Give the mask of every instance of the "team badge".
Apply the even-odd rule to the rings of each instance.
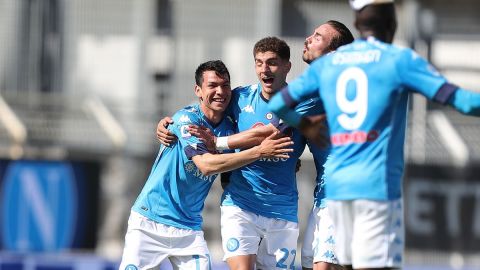
[[[269,113],[266,114],[266,118],[269,120],[273,119],[273,114],[269,112]]]
[[[238,239],[234,238],[230,238],[227,242],[226,246],[228,251],[231,252],[232,252],[236,251],[239,247],[239,243]]]
[[[138,269],[135,265],[131,264],[130,264],[126,266],[125,269],[126,270],[137,270]]]

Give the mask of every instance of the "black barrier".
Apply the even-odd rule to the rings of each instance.
[[[99,163],[80,161],[42,161],[22,160],[18,161],[0,160],[0,249],[12,251],[56,251],[72,249],[90,249],[95,247],[99,204]]]
[[[412,248],[426,250],[432,250],[466,252],[480,252],[480,166],[470,166],[466,168],[426,165],[415,165],[409,164],[406,168],[404,188],[406,239],[407,248]]]

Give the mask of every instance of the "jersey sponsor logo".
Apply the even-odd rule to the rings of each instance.
[[[180,128],[181,137],[183,138],[187,138],[191,137],[191,135],[188,130],[188,125],[182,125]]]
[[[360,144],[368,142],[372,142],[376,140],[377,139],[379,135],[378,131],[374,130],[372,130],[367,132],[363,131],[356,131],[349,133],[339,133],[335,134],[331,137],[331,141],[332,145],[337,146],[345,145],[350,144]]]
[[[182,123],[186,123],[191,122],[191,121],[188,115],[182,115],[179,119],[180,122]]]
[[[203,175],[199,169],[198,169],[193,161],[190,161],[186,163],[185,162],[184,167],[185,171],[194,177],[195,177],[204,181],[211,182],[213,182],[217,176],[217,174],[212,175],[208,176]]]
[[[287,158],[262,158],[260,159],[259,160],[259,161],[266,162],[284,162],[288,160]]]
[[[248,113],[254,113],[254,110],[252,105],[246,105],[245,107],[240,110],[247,112]]]
[[[232,252],[236,251],[239,247],[239,243],[238,239],[234,238],[229,238],[227,242],[226,247],[229,252]]]
[[[128,264],[125,268],[125,270],[137,270],[138,269],[135,265],[131,264]]]

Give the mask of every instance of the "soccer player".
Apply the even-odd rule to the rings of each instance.
[[[296,103],[316,95],[320,97],[325,107],[331,142],[331,157],[325,166],[326,190],[329,211],[334,223],[336,242],[336,254],[341,264],[358,269],[401,268],[403,258],[404,236],[401,188],[401,180],[404,164],[403,154],[408,93],[417,92],[436,102],[450,105],[465,114],[480,116],[480,94],[468,91],[451,84],[426,61],[412,50],[391,45],[397,25],[394,5],[392,0],[355,0],[350,2],[355,11],[355,25],[362,37],[349,45],[343,46],[334,53],[319,58],[298,78],[291,83],[272,99],[269,108],[289,124],[299,128],[307,138],[314,140],[322,136],[317,130],[316,124],[312,124],[308,117],[303,117],[293,110]]]
[[[314,204],[308,218],[307,225],[302,243],[301,262],[303,269],[325,270],[334,268],[338,261],[334,252],[334,246],[335,242],[333,232],[333,228],[324,197],[324,166],[329,149],[322,149],[307,141],[307,143],[312,154],[317,173],[314,194]],[[334,20],[330,20],[325,23],[318,26],[310,36],[306,38],[302,57],[305,62],[309,64],[319,57],[328,53],[335,51],[338,47],[351,43],[354,39],[352,34],[344,24]]]
[[[212,153],[207,150],[204,144],[188,132],[188,126],[192,124],[206,126],[219,137],[234,133],[234,123],[227,117],[223,116],[231,98],[230,75],[222,61],[209,61],[200,65],[195,72],[196,83],[194,91],[199,100],[199,104],[186,107],[178,111],[173,116],[175,123],[169,129],[180,139],[171,147],[161,146],[151,172],[143,189],[134,204],[129,218],[122,261],[118,269],[150,269],[158,267],[163,260],[168,258],[175,269],[211,269],[209,253],[201,228],[202,220],[201,214],[207,194],[218,173],[234,169],[263,158],[288,159],[292,143],[288,137],[274,138],[274,133],[258,146],[235,153]]]

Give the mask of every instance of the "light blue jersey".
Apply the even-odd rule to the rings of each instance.
[[[324,166],[330,151],[330,148],[322,149],[307,140],[307,145],[313,157],[316,170],[316,179],[314,191],[313,196],[314,196],[313,200],[314,206],[322,208],[326,206],[325,197],[325,183]],[[298,113],[304,116],[311,116],[315,115],[324,114],[325,112],[323,105],[320,99],[316,98],[309,102],[310,106],[305,106],[297,107],[296,110]]]
[[[198,105],[192,105],[176,112],[173,117],[174,124],[169,126],[169,130],[178,137],[178,141],[170,147],[161,146],[160,150],[147,181],[132,209],[150,219],[160,223],[179,228],[197,230],[201,230],[202,218],[201,213],[207,195],[217,175],[204,176],[191,159],[194,155],[201,155],[208,152],[205,145],[187,131],[188,124],[208,127],[216,136],[227,136],[233,134],[235,129],[233,122],[228,117],[224,117],[223,121],[214,127],[204,115]]]
[[[305,147],[305,139],[298,131],[289,127],[285,132],[290,135],[294,143],[294,152],[290,154],[290,158],[286,159],[272,158],[268,159],[264,158],[233,171],[230,177],[230,183],[225,189],[222,199],[222,205],[230,206],[234,205],[246,210],[266,217],[298,222],[297,212],[298,208],[298,195],[295,172],[296,164]],[[261,96],[261,84],[237,88],[232,91],[232,98],[229,109],[229,115],[236,120],[239,133],[254,127],[271,123],[278,125],[280,120],[272,114],[268,108],[268,101]],[[298,106],[299,111],[312,109],[314,102],[310,100]]]
[[[314,159],[315,168],[317,173],[315,187],[313,197],[314,195],[313,202],[315,207],[323,208],[326,206],[325,197],[325,181],[324,168],[330,149],[322,149],[318,147],[307,140],[307,144],[312,155]]]
[[[418,92],[430,99],[446,103],[452,93],[458,88],[448,83],[430,64],[410,49],[401,48],[370,38],[366,40],[357,40],[353,43],[339,48],[336,53],[324,56],[313,62],[308,69],[270,102],[270,108],[289,123],[297,125],[300,116],[288,107],[293,107],[298,102],[309,98],[315,93],[320,96],[326,110],[332,147],[331,156],[325,168],[326,192],[327,199],[340,200],[360,199],[381,200],[398,199],[401,195],[401,181],[404,164],[403,153],[408,96],[408,92]]]

